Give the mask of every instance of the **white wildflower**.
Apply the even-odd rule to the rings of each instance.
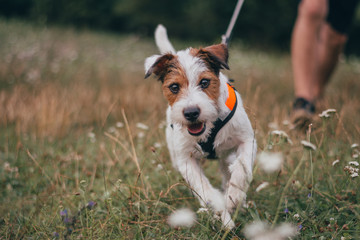
[[[296,235],[297,231],[297,228],[291,224],[289,223],[282,223],[281,225],[274,229],[275,233],[280,237],[277,239],[287,239],[292,236]],[[275,239],[277,238],[273,238],[271,239]]]
[[[158,126],[159,129],[161,129],[165,127],[166,127],[167,124],[166,121],[162,121]]]
[[[148,126],[142,123],[138,123],[137,122],[136,127],[143,130],[147,130],[150,128]]]
[[[111,133],[115,133],[116,132],[116,128],[114,127],[109,127],[108,132]]]
[[[124,123],[120,122],[117,122],[116,125],[117,128],[123,128],[124,127]]]
[[[352,173],[350,176],[353,178],[358,177],[360,175],[356,172]]]
[[[328,118],[332,115],[329,114],[334,113],[336,113],[336,109],[328,109],[324,111],[320,114],[319,113],[319,117],[324,118]]]
[[[355,143],[351,145],[352,150],[354,148],[358,148],[359,146],[359,144]]]
[[[90,132],[88,134],[89,139],[90,138],[95,138],[96,135],[94,134],[96,133]]]
[[[285,120],[281,123],[286,126],[287,126],[291,124],[292,123],[288,120]]]
[[[287,138],[288,136],[286,132],[282,130],[274,130],[270,133],[273,135],[276,135]]]
[[[316,146],[310,142],[303,140],[302,139],[301,144],[305,147],[303,148],[314,150],[315,151],[316,150]]]
[[[259,192],[268,186],[270,184],[268,182],[264,182],[262,183],[257,187],[255,191],[258,192]]]
[[[294,217],[296,219],[300,219],[300,216],[298,213],[294,214],[293,218]]]
[[[5,162],[4,165],[4,167],[3,167],[5,171],[11,172],[11,167],[9,162]]]
[[[207,208],[202,208],[204,207],[200,208],[199,208],[197,212],[199,214],[200,213],[207,212],[210,210]]]
[[[110,197],[110,192],[109,191],[105,191],[103,194],[103,198],[106,199]]]
[[[246,238],[252,240],[284,240],[295,235],[297,232],[296,227],[288,223],[284,223],[273,229],[271,229],[269,225],[263,222],[259,221],[258,221],[251,224],[246,225],[244,229],[244,233]]]
[[[157,148],[161,148],[162,146],[162,144],[158,142],[156,142],[155,144],[154,142],[154,147]]]
[[[357,177],[359,176],[358,172],[359,174],[359,170],[360,169],[349,166],[345,166],[344,169],[344,171],[348,172],[349,175],[353,178]]]
[[[243,230],[246,237],[246,238],[253,239],[260,239],[262,238],[258,238],[260,234],[262,235],[267,232],[267,231],[269,227],[266,223],[259,221],[257,221],[250,224],[247,224],[244,228],[244,230]]]
[[[273,130],[271,133],[271,135],[276,135],[282,138],[283,138],[292,145],[293,143],[286,132],[281,130]]]
[[[357,151],[357,148],[352,155],[352,158],[357,159],[359,156],[359,151]]]
[[[96,143],[96,137],[95,133],[91,132],[89,132],[88,135],[87,135],[90,140],[90,142],[94,143],[95,141]]]
[[[145,133],[143,132],[139,132],[137,135],[138,139],[139,137],[140,139],[145,137]]]
[[[283,154],[281,153],[277,153],[263,152],[258,155],[258,159],[260,166],[265,172],[270,173],[280,170],[283,160]]]
[[[168,223],[171,227],[175,228],[176,227],[190,227],[194,224],[196,220],[196,216],[194,212],[192,210],[185,208],[174,211],[168,218]]]
[[[332,166],[333,166],[340,162],[340,160],[338,158],[337,160],[333,161]]]
[[[350,165],[359,166],[359,163],[356,161],[350,161],[349,163]]]
[[[157,170],[162,170],[163,168],[164,167],[160,164],[157,165]]]
[[[278,129],[279,127],[277,123],[273,122],[272,122],[268,124],[268,127],[272,129]]]

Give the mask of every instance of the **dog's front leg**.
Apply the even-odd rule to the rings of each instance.
[[[256,143],[254,139],[251,139],[242,143],[237,150],[236,157],[229,158],[229,166],[230,178],[227,184],[225,191],[225,195],[226,207],[229,212],[232,212],[238,205],[243,203],[246,199],[246,193],[250,184],[252,180],[252,167],[255,156],[256,147]]]
[[[235,226],[230,214],[226,209],[223,194],[212,186],[208,179],[204,174],[197,160],[191,157],[189,158],[182,157],[184,158],[177,159],[177,167],[179,171],[183,177],[190,186],[192,190],[199,200],[202,206],[206,207],[210,206],[214,211],[216,215],[220,215],[220,217],[224,226],[230,229]]]

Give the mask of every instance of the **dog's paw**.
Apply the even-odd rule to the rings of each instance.
[[[207,200],[207,205],[209,205],[213,211],[214,213],[214,218],[219,220],[221,221],[224,228],[231,229],[235,227],[235,225],[231,218],[231,216],[227,209],[226,210],[226,205],[225,200],[223,194],[219,191],[215,189],[214,188]]]
[[[233,221],[231,217],[231,215],[227,210],[223,210],[225,211],[219,212],[214,213],[214,219],[221,221],[223,227],[230,230],[234,228],[235,227],[235,223]]]
[[[246,200],[246,193],[239,189],[238,187],[234,186],[229,186],[229,187],[225,195],[225,202],[227,211],[228,211],[231,213],[237,208],[239,204],[243,204]]]
[[[216,214],[218,212],[222,212],[226,209],[225,204],[226,204],[225,201],[224,197],[222,193],[216,189],[213,189],[207,197],[206,201],[206,205],[210,206]]]
[[[229,212],[225,210],[221,215],[221,219],[223,227],[230,230],[234,228],[235,227],[235,223],[233,221]]]

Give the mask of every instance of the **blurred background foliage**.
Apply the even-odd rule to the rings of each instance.
[[[155,0],[151,1],[147,0],[56,0],[1,0],[0,16],[4,18],[21,18],[35,22],[39,24],[69,26],[81,29],[95,29],[105,31],[113,31],[121,33],[134,33],[143,36],[151,36],[157,24],[162,23],[167,27],[170,35],[185,40],[197,40],[211,43],[220,41],[220,36],[225,32],[236,4],[237,0],[220,1],[216,0]],[[235,28],[233,38],[240,39],[246,44],[263,48],[271,48],[283,50],[288,50],[292,28],[296,17],[298,0],[246,0]],[[346,54],[353,54],[360,55],[360,8],[358,7],[350,35],[350,39],[345,50]]]

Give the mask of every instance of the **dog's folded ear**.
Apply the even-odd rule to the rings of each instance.
[[[229,70],[228,61],[229,54],[228,53],[228,48],[223,44],[217,44],[200,49],[198,53],[198,56],[209,64],[212,69],[218,74],[219,70],[225,68]]]
[[[150,57],[145,60],[145,78],[147,78],[153,73],[157,76],[158,76],[160,81],[163,81],[165,75],[167,71],[166,71],[170,65],[171,60],[173,60],[175,56],[172,54],[165,54],[163,55],[154,55]]]

